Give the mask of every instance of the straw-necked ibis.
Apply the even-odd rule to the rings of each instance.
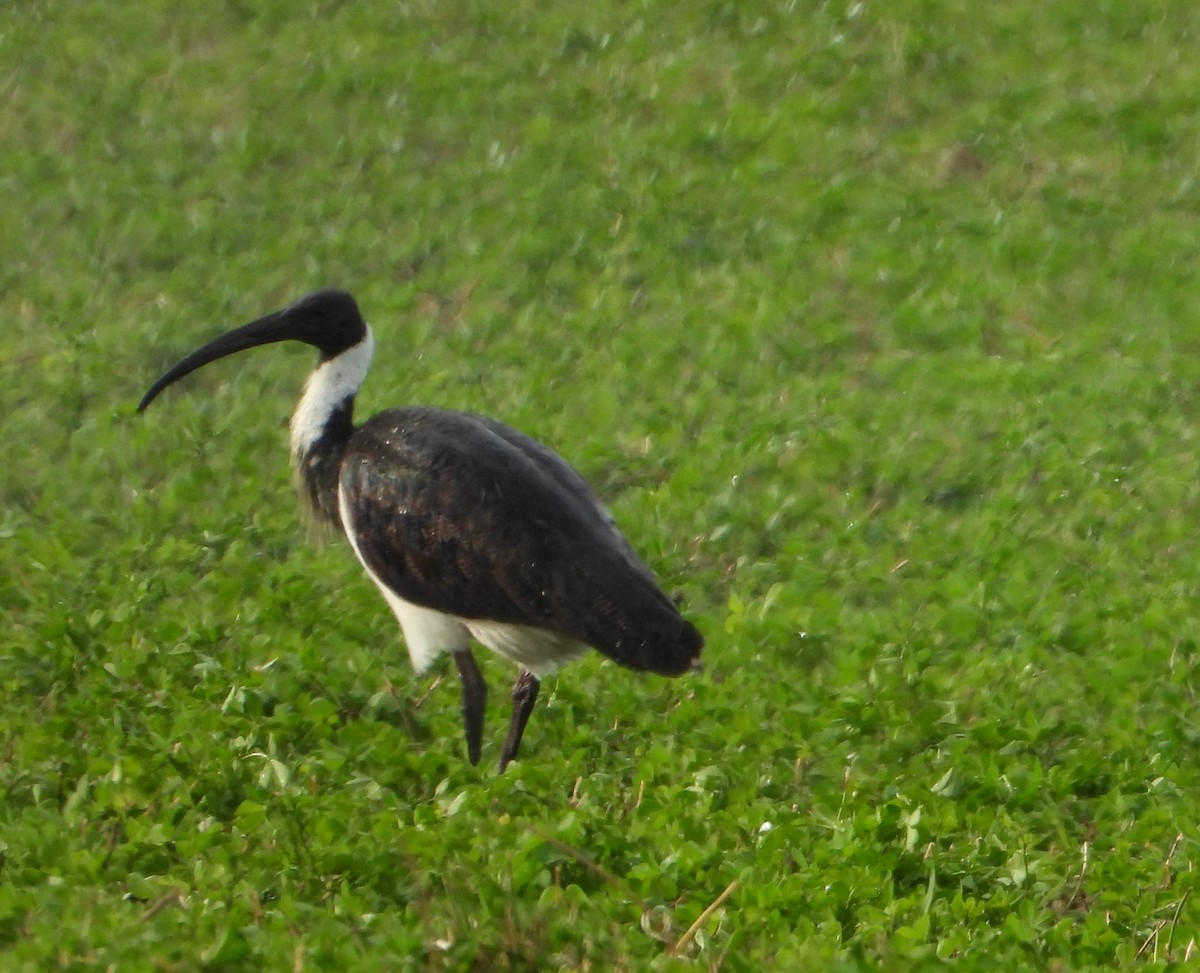
[[[211,341],[176,364],[152,385],[137,408],[143,411],[164,388],[201,366],[238,351],[287,339],[314,345],[320,356],[291,421],[291,452],[300,494],[317,519],[340,530],[399,620],[415,670],[423,672],[442,651],[452,653],[462,680],[462,705],[469,760],[479,762],[486,686],[470,650],[471,637],[519,666],[509,732],[500,757],[501,770],[515,756],[543,677],[592,646],[625,667],[674,677],[698,666],[703,638],[683,617],[616,527],[611,516],[577,472],[546,446],[490,418],[445,409],[410,407],[387,410],[355,427],[353,406],[372,357],[374,338],[350,293],[324,289]]]

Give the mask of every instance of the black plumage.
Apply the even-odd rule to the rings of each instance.
[[[468,648],[470,636],[522,666],[513,694],[514,711],[500,761],[502,767],[515,755],[538,692],[539,677],[590,645],[625,667],[675,677],[697,666],[704,640],[660,588],[650,569],[638,558],[580,474],[546,446],[494,420],[462,412],[418,407],[387,410],[354,427],[353,402],[370,360],[374,341],[352,297],[343,291],[319,291],[277,312],[223,335],[183,359],[152,386],[138,408],[143,410],[163,388],[204,364],[246,348],[291,338],[315,345],[321,356],[292,420],[292,450],[301,494],[317,518],[341,530],[401,621],[414,663],[421,668],[440,651],[452,651],[463,682],[463,710],[470,759],[478,761],[486,686]]]
[[[698,633],[663,593],[648,568],[635,555],[579,475],[534,440],[496,422],[478,416],[436,409],[410,408],[381,412],[358,429],[345,451],[340,480],[356,524],[356,543],[369,568],[403,599],[453,616],[546,628],[592,646],[625,667],[676,676],[689,669],[703,645]]]

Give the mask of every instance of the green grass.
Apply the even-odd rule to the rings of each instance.
[[[1200,931],[1197,731],[1200,318],[1200,9],[1188,2],[719,3],[183,3],[16,0],[0,22],[0,466],[0,966],[7,970],[680,970],[1169,968],[1195,955]],[[547,441],[581,469],[708,637],[705,675],[673,681],[638,676],[591,656],[546,685],[517,764],[494,774],[512,670],[492,659],[484,767],[465,763],[454,672],[415,679],[394,620],[343,544],[309,546],[289,486],[285,424],[311,356],[267,350],[206,369],[137,418],[132,407],[161,369],[208,338],[327,283],[355,291],[380,342],[361,413],[412,401],[487,412]]]

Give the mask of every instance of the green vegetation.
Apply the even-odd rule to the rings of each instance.
[[[0,969],[43,970],[761,970],[1170,968],[1200,949],[1198,656],[1200,385],[1200,6],[1185,1],[979,2],[512,3],[13,0],[0,20],[0,465]],[[464,761],[456,677],[415,679],[394,620],[343,544],[309,545],[289,485],[285,424],[311,358],[300,350],[267,349],[205,369],[137,418],[132,407],[160,369],[204,340],[327,283],[354,290],[380,341],[360,410],[417,402],[488,412],[544,440],[581,468],[708,637],[706,675],[673,681],[637,676],[592,656],[546,684],[519,762],[495,775],[513,669],[481,657],[492,691],[483,767]]]

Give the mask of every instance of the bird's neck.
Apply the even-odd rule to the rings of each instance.
[[[309,378],[291,422],[291,452],[299,494],[318,525],[341,528],[337,499],[337,486],[340,467],[346,445],[353,432],[353,410],[355,397],[365,378],[373,352],[373,337],[368,327],[361,341],[335,357],[321,362]]]

